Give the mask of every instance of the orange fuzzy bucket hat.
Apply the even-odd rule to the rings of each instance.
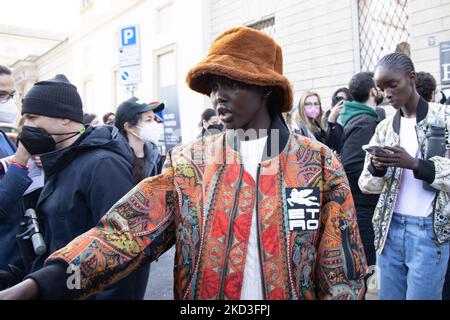
[[[191,89],[198,92],[209,96],[211,91],[208,81],[208,75],[214,75],[223,76],[243,83],[267,87],[275,87],[279,88],[281,101],[281,111],[286,112],[290,111],[293,105],[293,97],[292,88],[288,79],[282,75],[283,69],[282,56],[282,52],[281,48],[271,37],[264,33],[248,27],[236,27],[224,32],[214,40],[206,57],[189,71],[186,78],[186,82]]]

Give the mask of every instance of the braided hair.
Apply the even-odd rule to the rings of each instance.
[[[399,71],[403,71],[408,74],[415,71],[414,65],[410,57],[402,53],[392,53],[385,56],[378,62],[376,67],[381,66],[389,67],[390,68]]]

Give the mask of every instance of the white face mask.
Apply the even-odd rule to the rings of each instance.
[[[136,136],[140,139],[145,142],[152,142],[155,144],[157,144],[160,138],[161,132],[160,133],[160,128],[157,122],[153,121],[149,123],[145,123],[142,127],[137,126],[140,130],[139,134]]]
[[[16,104],[13,99],[9,99],[8,101],[4,102],[0,102],[0,122],[9,123],[13,123],[17,120],[18,110]]]

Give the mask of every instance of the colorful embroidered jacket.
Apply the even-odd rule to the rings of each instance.
[[[82,235],[50,257],[40,275],[32,275],[39,285],[43,298],[64,297],[85,298],[111,283],[125,276],[141,265],[155,259],[175,243],[176,249],[174,272],[174,295],[176,299],[239,299],[241,291],[253,209],[256,202],[259,247],[265,299],[361,299],[366,291],[363,280],[367,267],[357,225],[354,206],[347,179],[340,164],[327,147],[298,135],[290,134],[279,119],[274,121],[273,128],[280,128],[280,145],[272,155],[270,150],[259,166],[256,182],[239,162],[239,153],[232,147],[235,140],[229,133],[211,136],[174,149],[169,153],[161,175],[144,180],[115,205],[103,218],[97,227]],[[50,278],[57,278],[55,265],[61,263],[70,265],[81,274],[81,290],[67,290],[63,295],[61,280],[59,289]],[[266,147],[275,141],[274,135],[270,134]],[[44,288],[50,282],[52,287]]]
[[[375,247],[378,253],[382,252],[385,244],[397,198],[403,169],[391,167],[384,171],[375,170],[367,154],[365,161],[364,169],[359,179],[360,189],[365,193],[377,194],[381,193],[373,218],[373,222],[375,234]],[[437,243],[444,243],[450,239],[450,159],[438,155],[428,160],[420,160],[419,170],[415,174],[416,179],[420,179],[427,182],[438,191],[433,213],[434,231]],[[450,107],[427,102],[423,99],[420,99],[417,112],[416,132],[420,150],[422,155],[426,153],[427,144],[426,133],[429,125],[441,121],[446,124],[447,130],[450,126]],[[396,114],[383,120],[377,127],[374,135],[369,144],[387,145],[392,146],[400,143],[399,133],[400,127],[400,109]]]

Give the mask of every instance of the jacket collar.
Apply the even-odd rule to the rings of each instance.
[[[416,124],[423,120],[427,116],[429,108],[428,102],[420,96],[417,108]],[[393,128],[395,133],[399,134],[400,130],[400,126],[402,113],[400,107],[395,114],[394,116],[393,123]]]
[[[281,118],[281,116],[276,116],[273,120],[268,135],[267,141],[264,148],[263,156],[261,160],[262,161],[268,160],[278,156],[284,149],[287,144],[289,139],[290,133],[287,127]],[[225,135],[225,140],[228,146],[229,146],[235,151],[240,150],[240,141],[235,131],[229,129]],[[274,148],[270,147],[274,145]],[[223,149],[226,150],[226,148]]]

